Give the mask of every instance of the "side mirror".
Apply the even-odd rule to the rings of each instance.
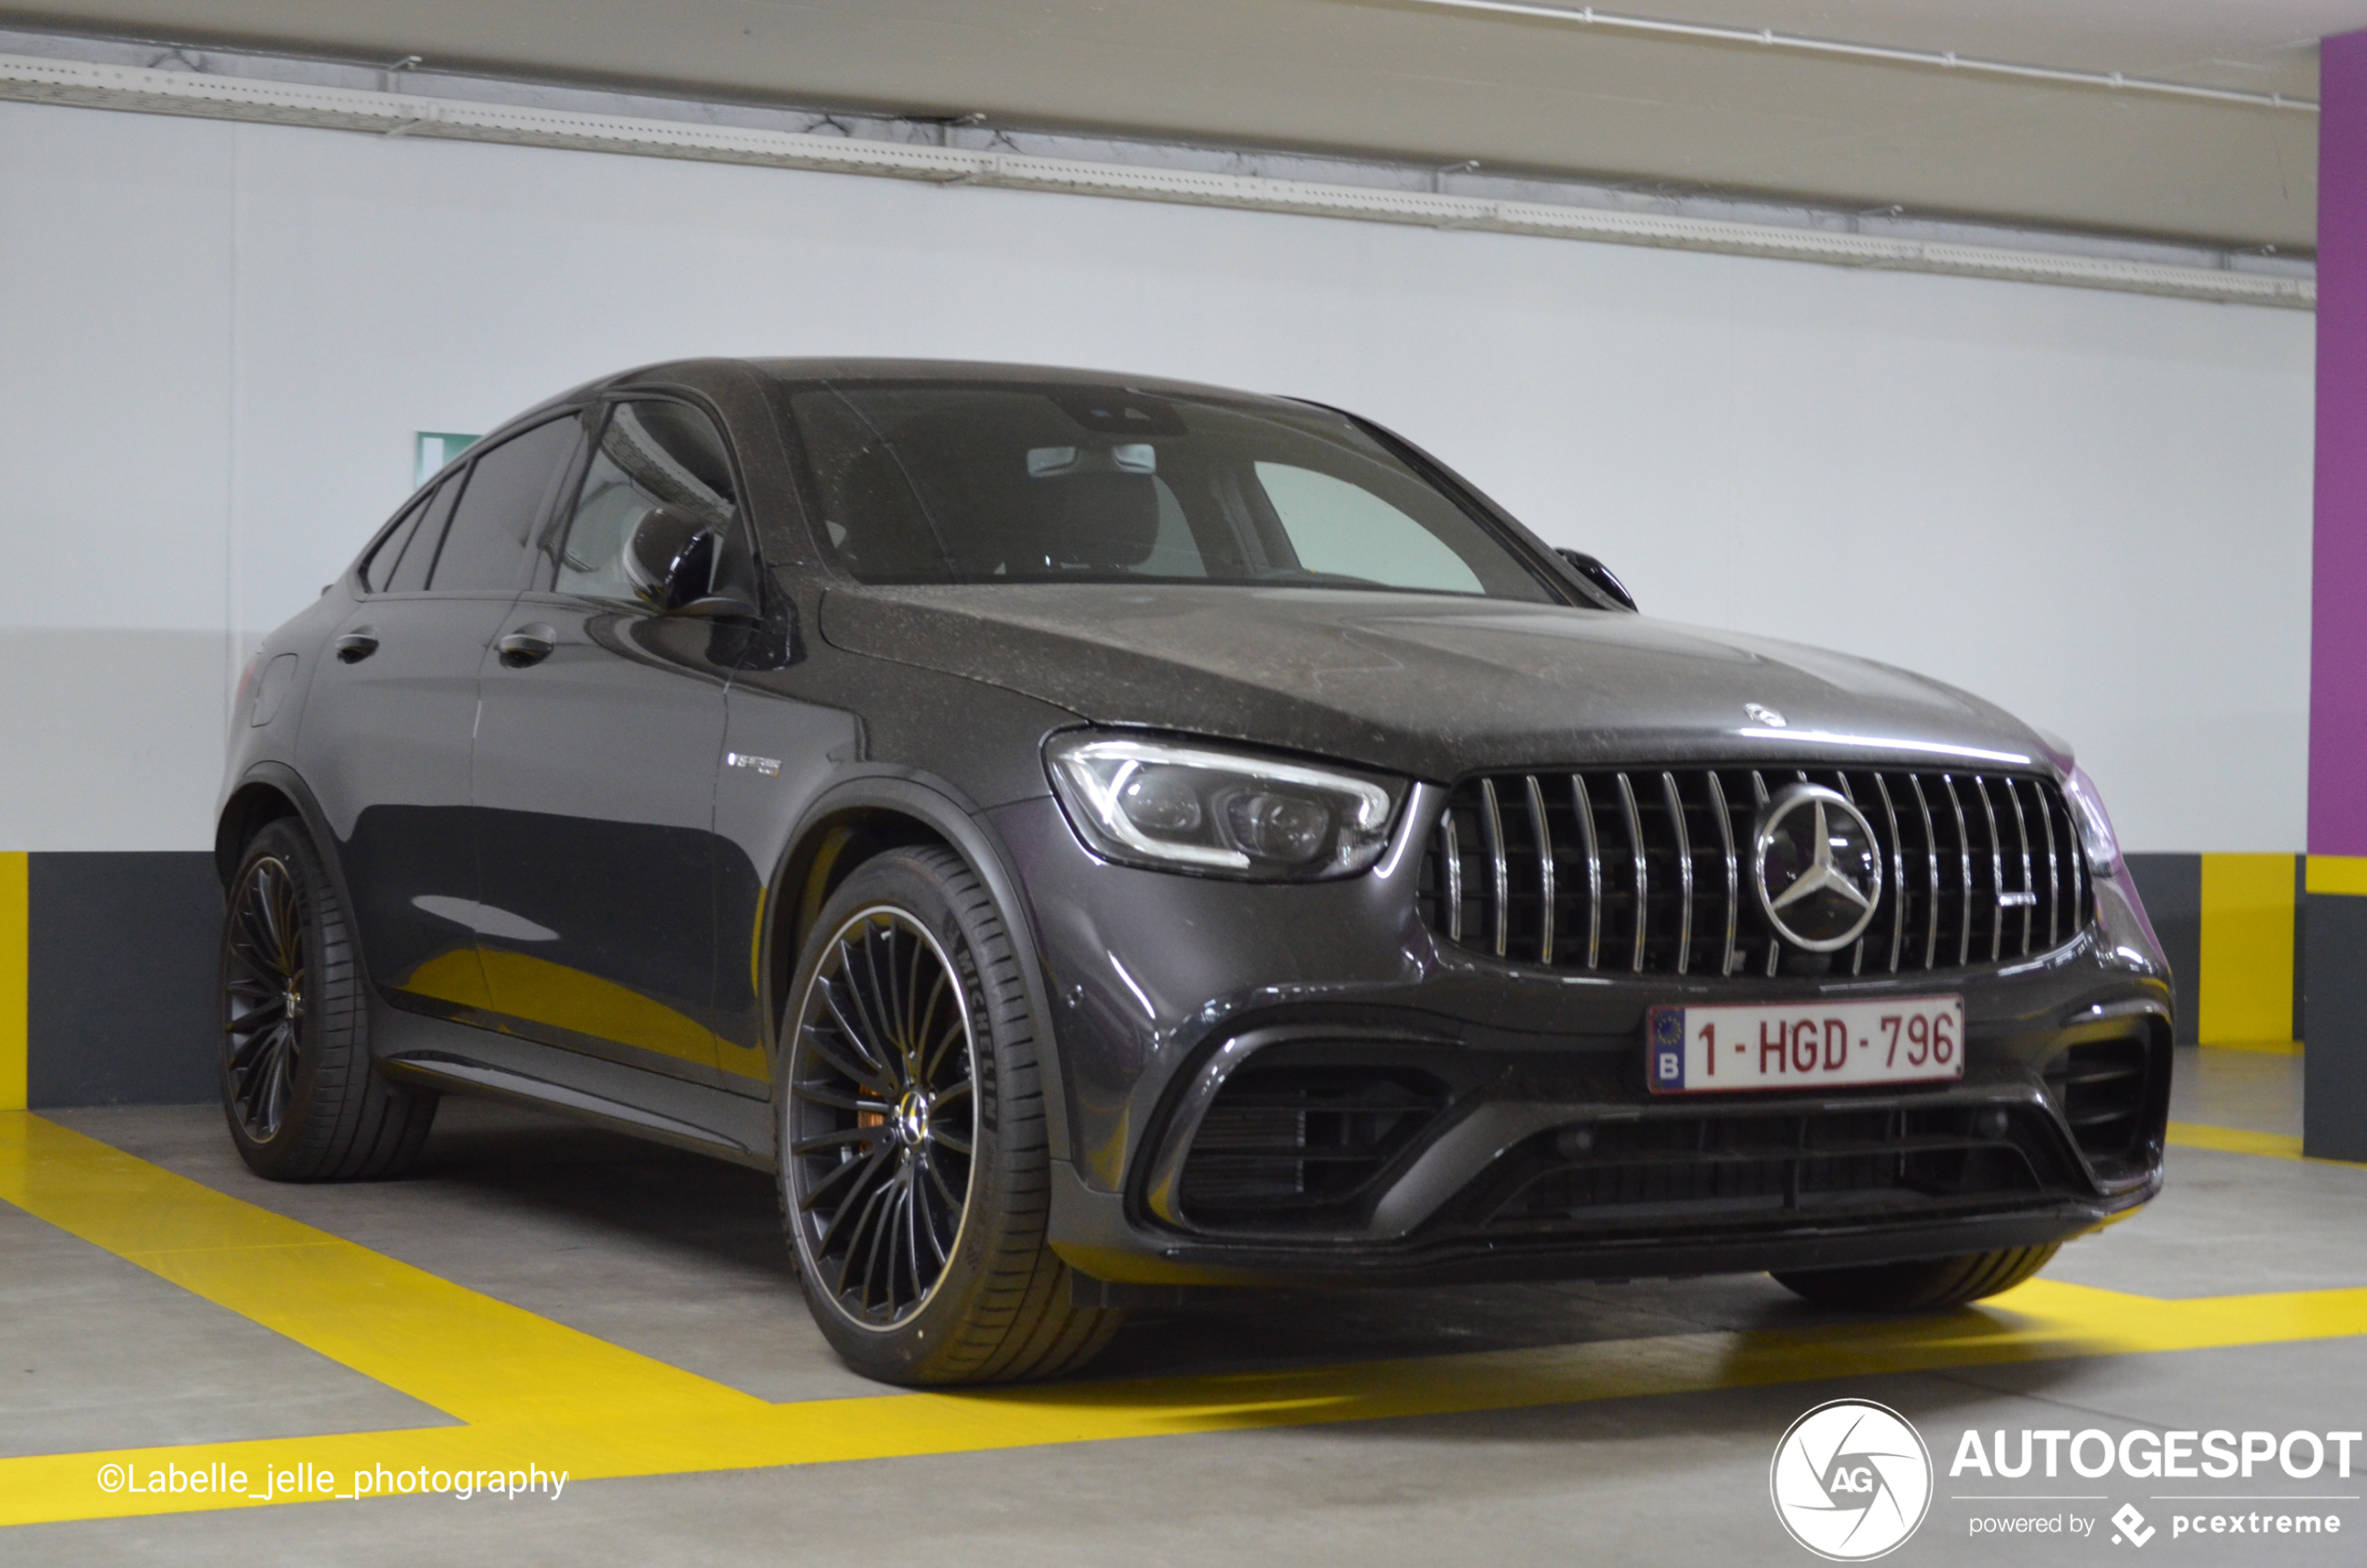
[[[634,526],[625,543],[623,564],[625,575],[643,603],[661,612],[677,612],[708,601],[720,543],[719,535],[687,515],[661,506],[645,513]]]
[[[1556,549],[1557,552],[1582,579],[1631,613],[1637,610],[1636,603],[1622,582],[1595,556],[1571,549]]]

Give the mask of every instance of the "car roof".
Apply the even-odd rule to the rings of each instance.
[[[1272,402],[1288,401],[1262,393],[1132,372],[1004,361],[876,357],[752,357],[689,359],[646,365],[600,378],[551,402],[579,398],[613,387],[678,378],[694,382],[716,372],[735,369],[784,383],[831,381],[1006,384],[1019,383],[1129,388],[1148,393]]]
[[[1260,396],[1237,389],[1129,372],[998,361],[871,358],[754,360],[746,362],[761,373],[785,381],[840,380],[1065,384],[1086,386],[1116,386],[1179,394],[1211,394],[1230,398]]]
[[[724,378],[757,376],[792,385],[823,381],[1067,385],[1124,388],[1155,395],[1211,397],[1229,401],[1307,406],[1296,400],[1208,384],[1121,372],[1002,361],[858,357],[716,357],[662,361],[596,377],[538,402],[486,433],[486,443],[549,416],[554,411],[580,406],[612,389],[671,382],[696,388]]]

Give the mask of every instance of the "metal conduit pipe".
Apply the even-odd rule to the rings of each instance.
[[[0,55],[0,99],[378,133],[487,142],[896,178],[949,185],[978,185],[1523,235],[2156,294],[2213,302],[2314,309],[2315,279],[1936,239],[1896,238],[1803,226],[1473,197],[781,130],[257,78],[208,75],[25,55]]]
[[[2319,113],[2317,102],[2281,95],[2131,76],[2120,71],[2098,72],[1990,60],[1946,51],[1931,51],[1785,34],[1772,29],[1750,29],[1606,12],[1592,7],[1574,7],[1518,0],[1409,0],[1412,4],[1443,9],[1513,16],[1620,32],[1698,41],[1751,46],[1882,63],[1993,75],[2067,86],[2246,104],[2272,110]]]

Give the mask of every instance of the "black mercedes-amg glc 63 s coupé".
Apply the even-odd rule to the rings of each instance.
[[[267,640],[239,694],[216,846],[226,886],[220,1077],[232,1138],[254,1170],[290,1181],[390,1176],[416,1155],[441,1094],[500,1096],[778,1173],[789,1241],[816,1321],[852,1366],[895,1383],[944,1384],[1049,1376],[1090,1359],[1130,1304],[1186,1288],[1769,1272],[1805,1297],[1860,1309],[1936,1307],[2002,1290],[2159,1188],[2170,1058],[2168,974],[2098,799],[2064,748],[1964,692],[1849,657],[1645,619],[1599,562],[1547,547],[1461,478],[1389,429],[1325,406],[1181,384],[1026,367],[894,361],[699,361],[636,369],[555,397],[487,437],[412,498],[320,599]]]

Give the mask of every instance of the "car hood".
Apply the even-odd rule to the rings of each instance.
[[[1443,783],[1474,769],[1708,761],[1830,766],[1877,763],[1986,769],[2044,765],[2049,750],[2028,727],[1970,694],[1880,663],[1787,643],[1683,626],[1635,615],[1503,601],[1381,592],[1099,583],[832,588],[821,604],[820,635],[836,648],[992,683],[1106,724],[1147,727],[1282,747]]]

